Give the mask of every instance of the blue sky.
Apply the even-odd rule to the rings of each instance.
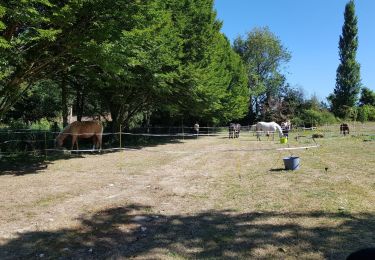
[[[326,101],[326,97],[332,92],[335,86],[336,70],[339,63],[338,50],[338,43],[344,21],[344,11],[347,0],[214,0],[218,18],[223,22],[222,32],[232,41],[238,36],[243,36],[254,28],[267,26],[280,39],[282,43],[292,54],[292,59],[287,65],[286,72],[288,82],[294,86],[302,87],[308,97],[315,94],[322,100]],[[355,0],[356,14],[358,18],[359,38],[359,46],[357,54],[357,60],[361,65],[361,72],[362,84],[375,91],[375,0]]]

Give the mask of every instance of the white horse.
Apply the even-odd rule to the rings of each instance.
[[[258,122],[256,125],[257,140],[261,141],[260,140],[260,137],[261,133],[265,132],[269,139],[270,132],[271,134],[272,132],[272,140],[274,140],[274,136],[273,133],[278,132],[280,138],[284,136],[283,135],[282,128],[277,123],[273,122]]]

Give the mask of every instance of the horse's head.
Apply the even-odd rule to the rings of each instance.
[[[56,147],[61,148],[63,144],[63,136],[64,135],[60,134],[56,137],[55,141],[55,145]]]

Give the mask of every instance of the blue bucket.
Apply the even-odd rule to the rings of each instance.
[[[287,170],[295,170],[299,169],[300,165],[300,162],[299,157],[295,157],[291,156],[292,157],[287,157],[283,158],[284,163],[286,171]]]

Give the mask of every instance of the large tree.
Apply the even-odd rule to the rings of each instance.
[[[23,1],[9,0],[0,10],[0,104],[0,117],[4,115],[25,90],[41,79],[53,80],[60,87],[63,118],[67,117],[67,104],[73,105],[78,117],[82,116],[89,107],[100,112],[111,112],[115,130],[120,125],[127,126],[134,117],[140,118],[142,114],[150,115],[157,110],[167,111],[172,116],[201,120],[214,123],[225,122],[242,117],[246,110],[246,88],[247,80],[242,62],[231,48],[228,40],[220,32],[221,23],[216,19],[216,14],[213,9],[213,0],[146,0],[120,0],[116,1],[98,0],[33,0]]]
[[[370,89],[366,87],[363,87],[361,91],[361,96],[359,100],[360,106],[367,105],[375,106],[375,92]]]
[[[292,56],[289,52],[282,44],[279,38],[276,36],[267,28],[256,28],[249,32],[245,39],[238,37],[234,42],[234,50],[240,55],[247,67],[249,82],[250,103],[248,120],[253,121],[259,119],[271,119],[266,117],[275,112],[274,100],[285,81],[284,75],[282,74],[283,64],[288,62]]]
[[[342,34],[339,40],[339,53],[340,63],[337,69],[336,78],[336,86],[333,93],[328,97],[332,105],[332,110],[336,116],[345,117],[348,111],[356,104],[361,85],[360,72],[360,65],[356,60],[356,56],[358,45],[358,35],[357,18],[355,12],[355,5],[353,0],[351,0],[345,5],[344,20],[344,24],[342,28]]]

